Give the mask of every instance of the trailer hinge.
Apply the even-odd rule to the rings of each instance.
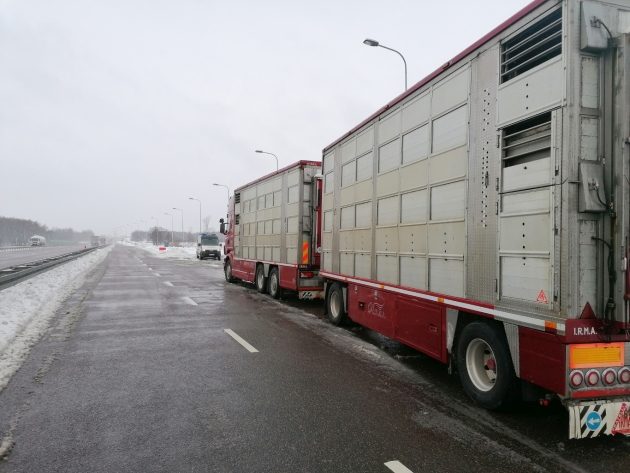
[[[498,215],[499,213],[499,203],[498,201],[494,204],[496,204],[495,215]]]
[[[495,285],[494,292],[497,293],[498,293],[498,279],[495,278],[494,281]]]
[[[496,139],[497,137],[496,144],[496,148],[500,148],[500,143],[501,135],[499,134],[497,134]]]

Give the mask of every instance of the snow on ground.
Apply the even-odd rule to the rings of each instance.
[[[105,259],[111,249],[110,247],[91,252],[86,255],[40,274],[0,291],[0,391],[4,388],[15,371],[19,368],[33,346],[41,337],[47,329],[51,319],[64,300],[82,285],[86,277],[94,267]]]
[[[125,242],[124,244],[137,247],[149,252],[156,256],[164,258],[189,259],[196,259],[196,247],[172,247],[156,246],[151,243],[143,242]],[[159,251],[161,247],[163,250]]]

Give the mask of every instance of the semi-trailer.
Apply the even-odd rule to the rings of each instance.
[[[323,297],[329,319],[337,325],[346,318],[423,352],[457,371],[466,394],[478,405],[491,409],[506,407],[521,397],[558,398],[569,412],[569,438],[587,438],[605,434],[630,435],[630,119],[630,1],[536,0],[323,149],[321,171],[317,162],[301,162],[236,190],[229,206],[225,266],[226,278],[247,280],[276,297],[281,286],[304,293],[304,281],[314,285],[308,297]]]
[[[237,188],[230,200],[228,211],[228,230],[226,234],[224,267],[227,281],[238,279],[254,283],[260,292],[268,291],[272,297],[277,298],[285,291],[295,292],[300,299],[314,299],[323,297],[323,285],[319,276],[320,214],[321,180],[318,176],[322,163],[310,161],[301,161]],[[221,222],[221,231],[225,232],[225,223]]]

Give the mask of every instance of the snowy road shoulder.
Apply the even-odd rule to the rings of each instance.
[[[48,327],[50,320],[65,299],[81,286],[89,272],[106,258],[112,247],[92,251],[86,255],[0,291],[0,391],[4,388],[29,353],[30,349],[41,337]]]

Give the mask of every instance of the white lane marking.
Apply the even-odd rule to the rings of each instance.
[[[406,467],[400,462],[396,460],[392,461],[390,461],[384,464],[385,466],[395,473],[414,473]]]
[[[166,286],[173,287],[174,285],[169,281],[165,281],[164,283]]]
[[[161,275],[158,273],[153,273],[156,277],[160,277]]]
[[[198,305],[194,300],[189,297],[185,296],[183,296],[182,299],[185,303],[193,306],[197,306]]]
[[[149,267],[148,268],[149,271],[153,271],[153,268]]]
[[[256,349],[250,344],[230,329],[224,329],[224,331],[251,353],[254,353],[259,351]]]

